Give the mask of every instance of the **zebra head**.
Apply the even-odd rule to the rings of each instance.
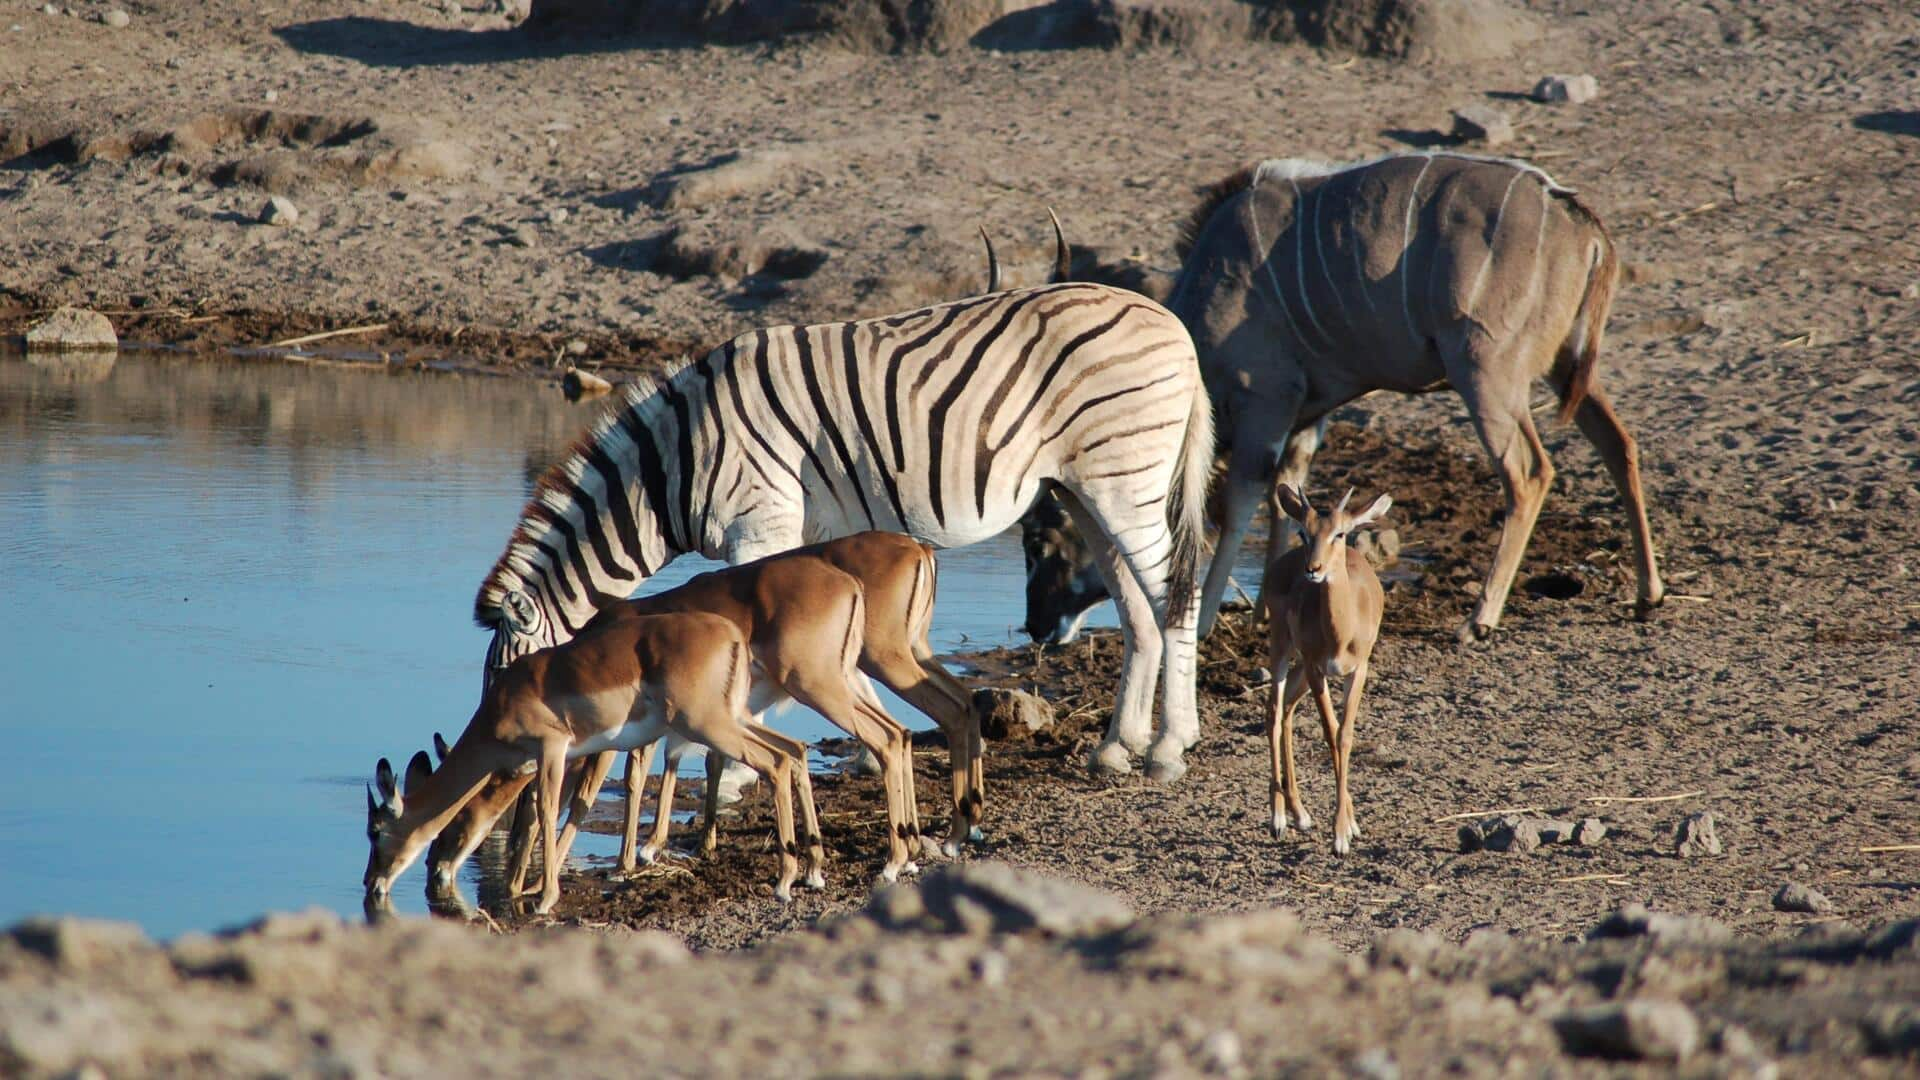
[[[1023,554],[1027,573],[1025,630],[1034,641],[1044,644],[1064,644],[1075,640],[1089,612],[1109,595],[1085,542],[1059,499],[1050,492],[1043,494],[1021,520]]]

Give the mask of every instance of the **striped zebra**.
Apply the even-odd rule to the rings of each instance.
[[[1637,448],[1596,381],[1596,364],[1617,278],[1617,254],[1603,226],[1572,191],[1526,162],[1422,152],[1343,166],[1298,159],[1269,160],[1236,173],[1208,189],[1190,218],[1178,248],[1184,264],[1167,302],[1192,333],[1217,413],[1227,473],[1221,488],[1221,536],[1205,582],[1199,631],[1210,628],[1252,513],[1274,479],[1301,487],[1328,412],[1374,390],[1419,393],[1449,389],[1459,394],[1507,489],[1507,513],[1481,598],[1459,634],[1462,642],[1486,637],[1496,625],[1554,472],[1530,414],[1530,384],[1543,377],[1559,392],[1562,419],[1573,419],[1599,452],[1626,507],[1637,556],[1641,614],[1663,599],[1639,476]],[[1064,544],[1039,541],[1045,522],[1028,522],[1030,581],[1028,627],[1055,638],[1073,622],[1080,599],[1065,599],[1076,576]]]
[[[1045,488],[1062,493],[1089,537],[1107,585],[1119,599],[1126,647],[1115,712],[1091,766],[1100,771],[1127,772],[1131,755],[1147,751],[1151,775],[1169,781],[1184,773],[1183,753],[1197,738],[1194,615],[1200,522],[1213,443],[1210,408],[1188,333],[1170,312],[1143,296],[1106,286],[1070,282],[980,296],[886,318],[754,331],[669,371],[653,385],[635,389],[540,479],[501,557],[478,591],[474,618],[494,635],[488,654],[491,667],[570,639],[601,607],[625,598],[676,556],[691,552],[735,563],[874,528],[907,533],[941,548],[972,544],[1009,528]],[[1166,677],[1161,735],[1152,739],[1152,702],[1162,663]]]

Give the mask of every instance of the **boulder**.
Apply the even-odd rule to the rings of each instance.
[[[1490,106],[1475,104],[1458,108],[1452,111],[1453,124],[1451,134],[1457,140],[1478,143],[1489,147],[1500,146],[1513,140],[1513,130],[1510,119],[1501,111]]]
[[[263,224],[281,227],[290,227],[298,222],[300,214],[297,208],[291,200],[281,195],[272,195],[259,211],[258,221]]]
[[[1565,1048],[1574,1055],[1657,1062],[1676,1062],[1691,1056],[1701,1045],[1701,1025],[1690,1009],[1678,1002],[1636,999],[1569,1011],[1555,1018],[1553,1025]]]
[[[1501,0],[1295,0],[1287,6],[1293,11],[1299,34],[1310,44],[1372,56],[1421,62],[1453,63],[1506,57],[1538,36],[1542,27],[1536,17]]]
[[[1094,935],[1128,925],[1135,919],[1131,907],[1117,896],[1089,886],[1032,872],[993,860],[945,865],[926,875],[918,886],[896,885],[876,892],[864,915],[888,929],[971,935],[1030,933],[1069,938]]]
[[[1790,882],[1782,885],[1772,897],[1772,905],[1776,910],[1784,912],[1818,914],[1831,913],[1834,909],[1833,903],[1821,893],[1805,885]]]
[[[1011,737],[1029,737],[1052,726],[1056,714],[1051,703],[1036,695],[1022,690],[1001,688],[981,688],[973,692],[972,709],[979,722],[982,735],[990,739],[1003,739]]]
[[[1587,74],[1557,74],[1544,76],[1533,88],[1530,95],[1535,101],[1546,103],[1584,104],[1594,99],[1598,93],[1597,81],[1594,76]]]
[[[117,335],[107,317],[89,309],[63,306],[32,325],[25,331],[24,340],[28,351],[72,351],[117,349]]]
[[[1723,942],[1731,938],[1731,931],[1723,924],[1707,917],[1678,915],[1651,911],[1640,903],[1629,903],[1618,909],[1587,933],[1587,939],[1638,937],[1643,936],[1662,942],[1697,945]]]

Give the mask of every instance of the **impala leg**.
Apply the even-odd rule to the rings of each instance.
[[[1327,742],[1335,776],[1337,805],[1340,792],[1344,792],[1345,786],[1343,767],[1339,750],[1339,732],[1327,676],[1321,671],[1317,671],[1309,667],[1307,677]],[[1339,814],[1336,810],[1336,826],[1335,847],[1336,853],[1344,855],[1347,849],[1347,838],[1339,834]]]
[[[637,861],[645,865],[652,865],[668,847],[677,785],[677,756],[669,745],[660,779],[657,786],[655,819],[647,841],[637,852]]]
[[[1664,589],[1658,573],[1656,556],[1647,516],[1645,500],[1641,484],[1637,443],[1621,422],[1599,385],[1591,385],[1576,413],[1576,424],[1598,452],[1609,472],[1626,510],[1635,548],[1638,577],[1637,613],[1644,619],[1664,600]]]
[[[1306,691],[1306,678],[1303,670],[1283,660],[1273,664],[1275,676],[1270,688],[1268,730],[1272,771],[1271,799],[1271,831],[1276,838],[1284,838],[1290,822],[1304,831],[1312,828],[1312,819],[1306,812],[1298,791],[1293,742],[1293,716],[1299,701]]]
[[[568,800],[567,822],[560,835],[558,843],[558,857],[563,865],[578,833],[597,798],[615,758],[615,751],[605,751],[580,762],[571,780],[572,791]]]
[[[1308,687],[1304,672],[1296,669],[1289,672],[1289,682],[1281,720],[1284,773],[1284,794],[1292,824],[1304,832],[1314,828],[1314,821],[1307,809],[1299,791],[1294,739],[1294,720],[1298,703],[1306,694]]]
[[[798,846],[795,839],[792,788],[794,761],[766,738],[764,730],[741,727],[744,744],[733,754],[760,773],[770,784],[774,801],[780,872],[774,890],[776,898],[784,902],[791,900],[793,883],[799,874]]]
[[[887,817],[888,856],[880,875],[882,882],[894,882],[902,872],[913,872],[912,853],[909,843],[910,817],[901,783],[902,767],[900,747],[904,741],[905,730],[882,711],[860,708],[851,681],[819,679],[816,686],[795,673],[783,687],[795,700],[816,711],[871,750],[880,762]]]
[[[559,881],[561,865],[557,849],[556,827],[567,770],[564,744],[543,746],[539,771],[536,783],[539,821],[538,825],[543,864],[543,885],[535,914],[549,914],[557,904],[560,893]]]
[[[1360,835],[1350,791],[1350,761],[1369,665],[1364,661],[1358,665],[1351,677],[1343,707],[1337,754],[1338,764],[1336,773],[1337,805],[1334,830],[1336,851],[1344,855],[1349,850],[1351,839]]]
[[[623,824],[623,838],[618,867],[624,872],[632,872],[638,868],[638,831],[641,806],[644,800],[644,790],[659,743],[657,739],[642,748],[628,752],[624,783],[626,802]]]
[[[507,897],[519,897],[525,892],[525,879],[530,867],[533,852],[537,810],[537,772],[534,781],[523,788],[515,805],[513,822],[510,828],[507,856]]]
[[[1478,433],[1501,476],[1507,496],[1507,511],[1492,564],[1479,603],[1457,636],[1462,643],[1485,638],[1497,627],[1505,602],[1553,477],[1553,469],[1530,416],[1526,381],[1509,377],[1516,366],[1505,362],[1477,336],[1468,350],[1474,355],[1448,364],[1449,379],[1464,401]]]
[[[944,853],[952,857],[977,828],[984,799],[983,777],[978,764],[979,742],[977,722],[971,707],[971,699],[962,686],[929,657],[921,658],[896,648],[888,648],[869,637],[861,662],[861,668],[937,723],[949,745],[952,782],[951,818]]]
[[[721,808],[720,792],[721,780],[729,763],[727,755],[709,750],[705,758],[705,782],[701,829],[697,849],[703,857],[711,857],[717,849],[718,821]]]
[[[911,852],[931,858],[940,856],[940,846],[922,830],[917,805],[917,785],[911,732],[887,713],[871,684],[864,676],[852,680],[856,706],[876,727],[886,728],[895,741],[896,767],[899,771],[897,782],[907,825],[907,842]]]
[[[808,870],[803,883],[809,888],[823,889],[826,883],[824,868],[826,861],[808,765],[808,747],[805,743],[768,729],[758,729],[761,737],[797,763],[795,777],[800,803],[801,819],[808,859]]]

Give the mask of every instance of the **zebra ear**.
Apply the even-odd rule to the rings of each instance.
[[[525,592],[515,589],[505,593],[501,601],[501,612],[506,628],[516,634],[525,635],[532,634],[537,628],[534,604]]]

